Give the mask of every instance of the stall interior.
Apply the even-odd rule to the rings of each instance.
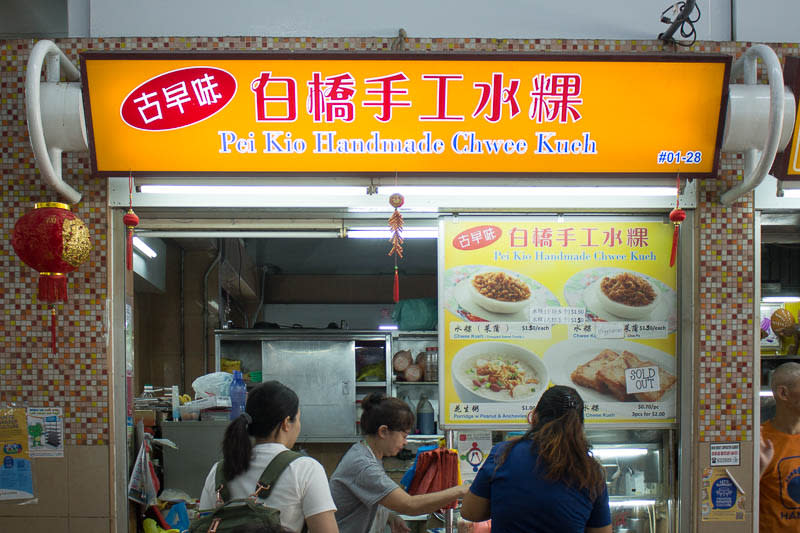
[[[800,328],[798,324],[798,314],[800,310],[800,234],[797,230],[797,219],[796,215],[764,214],[762,218],[761,233],[761,284],[760,319],[759,327],[761,362],[761,382],[760,397],[762,422],[774,417],[774,402],[770,388],[770,377],[775,368],[786,361],[800,362],[798,347],[800,343]]]
[[[230,239],[144,238],[163,252],[163,266],[139,269],[135,277],[133,384],[137,419],[143,421],[155,435],[176,442],[178,449],[156,449],[153,460],[162,486],[196,499],[209,465],[219,458],[219,443],[228,420],[226,407],[194,410],[184,403],[176,420],[170,396],[175,385],[180,397],[195,399],[193,384],[198,377],[221,371],[241,370],[249,388],[266,379],[281,379],[300,392],[303,414],[316,412],[312,420],[305,420],[298,446],[319,460],[330,475],[348,446],[358,439],[359,401],[370,392],[383,392],[407,401],[419,420],[429,407],[433,412],[433,426],[418,427],[406,450],[384,462],[388,473],[399,481],[411,465],[419,446],[442,443],[443,431],[438,427],[437,330],[395,331],[378,329],[383,325],[394,325],[392,294],[394,259],[388,257],[386,240],[320,239]],[[586,430],[603,466],[612,503],[614,531],[669,532],[675,501],[675,428],[645,430],[594,428]],[[437,251],[435,239],[406,240],[404,258],[398,263],[401,300],[435,301],[437,284]],[[327,367],[297,372],[298,354],[333,353]],[[422,531],[440,526],[435,515],[407,518],[410,524]],[[332,403],[323,382],[332,384],[334,375],[349,387],[334,387],[344,400]],[[297,353],[291,365],[277,357],[277,353]],[[510,437],[509,433],[493,431],[492,442]],[[162,269],[163,282],[152,272]]]

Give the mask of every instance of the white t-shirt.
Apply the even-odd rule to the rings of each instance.
[[[305,518],[327,511],[335,511],[336,507],[330,493],[327,477],[321,464],[310,457],[301,457],[290,463],[277,480],[265,505],[280,510],[281,525],[295,531],[301,531]],[[252,494],[263,471],[272,459],[287,448],[275,442],[255,445],[248,470],[228,483],[228,489],[232,498],[245,498]],[[204,510],[213,509],[216,505],[215,481],[216,463],[207,476],[201,496],[199,509]]]

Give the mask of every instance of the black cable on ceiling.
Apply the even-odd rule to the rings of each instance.
[[[696,4],[696,0],[686,0],[677,2],[667,7],[661,14],[661,21],[666,24],[670,24],[669,28],[663,33],[659,34],[658,39],[667,44],[672,44],[687,47],[692,46],[696,41],[697,34],[694,24],[699,21],[701,14],[700,8]],[[681,41],[677,40],[672,36],[680,29],[680,36],[686,39],[691,39],[691,41]],[[666,14],[670,11],[677,12],[674,20]],[[695,18],[691,17],[693,11],[697,10],[697,14]]]

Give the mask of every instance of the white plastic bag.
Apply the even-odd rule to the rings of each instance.
[[[195,392],[195,399],[209,398],[214,397],[229,397],[230,387],[233,377],[230,373],[224,372],[215,372],[198,377],[192,384],[192,387]]]

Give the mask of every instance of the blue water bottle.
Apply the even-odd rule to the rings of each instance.
[[[230,419],[233,420],[239,417],[245,410],[246,400],[247,394],[246,385],[243,380],[241,371],[235,369],[233,373],[234,376],[230,388],[231,410],[230,415]]]

